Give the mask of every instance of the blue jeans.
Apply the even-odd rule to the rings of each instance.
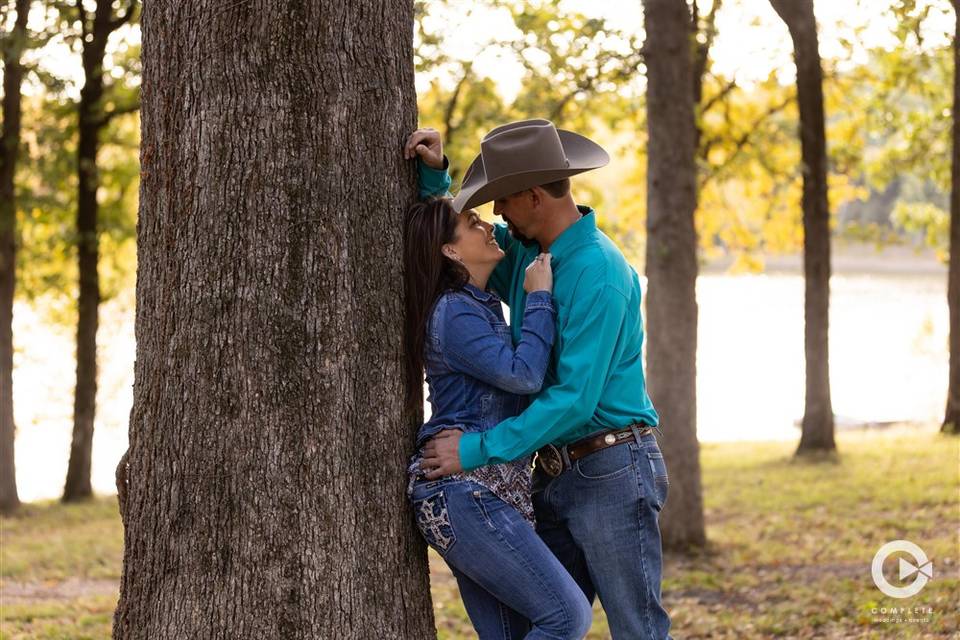
[[[640,439],[601,450],[574,461],[569,469],[553,479],[536,468],[533,480],[533,503],[537,521],[537,532],[572,575],[591,602],[598,595],[606,613],[613,640],[663,640],[669,637],[670,619],[661,602],[662,553],[659,526],[659,514],[667,498],[668,488],[667,470],[654,434],[649,432]]]
[[[411,496],[418,527],[428,543],[444,558],[454,574],[467,612],[481,640],[548,640],[582,639],[589,629],[592,616],[591,606],[581,589],[520,513],[477,482],[455,479],[416,482]]]

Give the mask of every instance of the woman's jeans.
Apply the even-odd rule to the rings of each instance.
[[[546,639],[582,639],[589,629],[592,615],[590,604],[581,589],[530,525],[516,510],[476,482],[456,478],[415,483],[412,498],[418,527],[428,543],[444,558],[455,576],[467,612],[481,640]]]
[[[661,451],[653,433],[648,433],[637,440],[604,449],[574,461],[569,469],[552,479],[537,468],[533,476],[533,504],[537,521],[537,532],[572,575],[591,602],[598,595],[606,615],[613,640],[663,640],[669,637],[670,619],[661,602],[662,559],[659,515],[668,495],[668,474]]]

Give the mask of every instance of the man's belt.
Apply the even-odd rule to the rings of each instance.
[[[620,430],[611,431],[579,440],[560,447],[550,444],[546,445],[538,450],[533,463],[551,477],[556,477],[568,468],[568,464],[592,453],[633,440],[635,429],[637,437],[650,433],[654,428],[644,424],[636,424]]]

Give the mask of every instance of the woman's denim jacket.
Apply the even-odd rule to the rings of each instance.
[[[417,435],[417,448],[445,427],[457,427],[466,432],[483,431],[510,417],[518,415],[528,403],[527,397],[541,389],[555,336],[555,311],[550,292],[536,291],[527,296],[520,341],[514,349],[509,326],[505,323],[500,297],[467,283],[463,290],[445,292],[434,305],[428,325],[425,346],[425,367],[432,410],[431,419],[422,426]]]

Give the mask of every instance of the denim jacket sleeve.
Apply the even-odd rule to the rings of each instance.
[[[474,303],[456,296],[446,297],[438,310],[441,314],[436,325],[439,350],[446,364],[455,370],[465,373],[507,392],[519,394],[534,394],[542,387],[556,330],[555,311],[550,292],[536,291],[527,296],[523,319],[521,340],[514,349],[510,340],[498,335],[481,308]]]

